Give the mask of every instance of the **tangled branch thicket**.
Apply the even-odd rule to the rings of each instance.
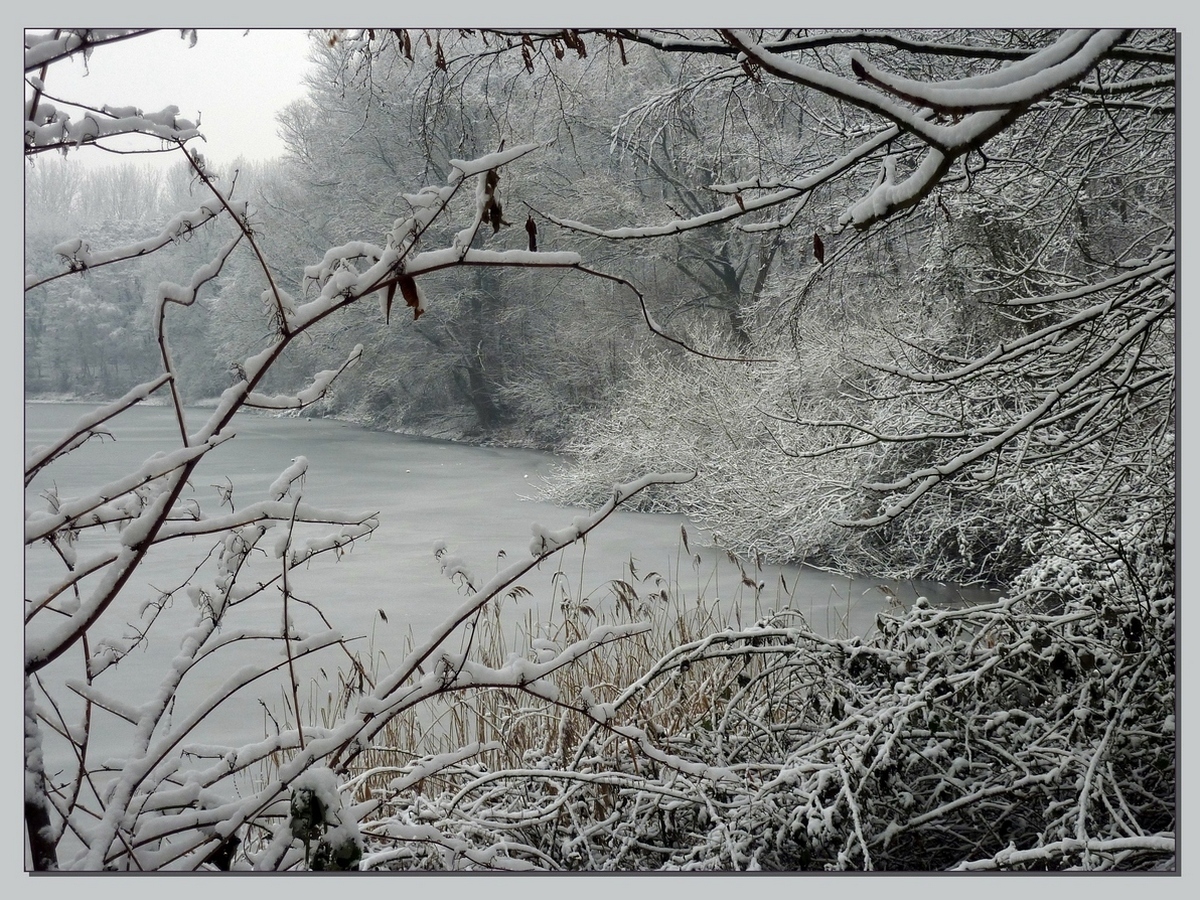
[[[1083,580],[1050,570],[1028,571],[1021,592],[980,607],[940,611],[921,599],[911,611],[882,614],[870,639],[825,637],[811,630],[800,613],[786,608],[744,628],[695,629],[696,617],[713,616],[701,603],[685,616],[627,581],[614,582],[611,621],[655,621],[652,633],[611,645],[558,683],[554,700],[479,690],[460,697],[450,741],[413,754],[433,733],[411,723],[382,742],[345,789],[382,805],[363,826],[363,868],[629,870],[1142,870],[1174,865],[1176,796],[1174,572],[1113,568],[1108,578]],[[533,629],[513,648],[534,658],[555,647]],[[558,628],[560,637],[585,618],[576,608]],[[1130,591],[1131,578],[1150,592]],[[650,661],[646,652],[671,647]]]

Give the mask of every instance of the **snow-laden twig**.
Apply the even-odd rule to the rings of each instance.
[[[78,55],[88,58],[96,47],[131,39],[148,33],[153,29],[80,29],[60,30],[50,33],[26,31],[24,45],[24,69],[26,73],[69,58]]]
[[[309,386],[294,394],[279,394],[268,396],[252,392],[246,395],[245,405],[252,408],[273,409],[302,409],[322,399],[328,392],[334,381],[344,372],[361,359],[363,346],[358,343],[343,364],[336,369],[324,370],[316,374]]]
[[[25,119],[25,141],[26,153],[39,153],[56,150],[64,151],[115,136],[141,134],[180,145],[201,135],[195,123],[181,116],[179,106],[171,105],[156,112],[145,113],[135,109],[88,111],[74,118],[65,112],[56,109],[42,121]],[[44,104],[38,112],[46,109]]]
[[[880,515],[839,522],[847,526],[868,527],[882,524],[899,516],[945,478],[953,477],[971,464],[995,452],[1011,440],[1029,430],[1057,404],[1087,379],[1102,371],[1116,358],[1141,339],[1151,325],[1168,314],[1175,306],[1172,298],[1162,308],[1152,309],[1113,339],[1109,346],[1086,365],[1047,391],[1036,406],[1013,422],[999,434],[939,465],[921,468],[893,482],[866,484],[868,490],[882,492],[906,491],[902,497],[892,499]]]
[[[166,372],[151,380],[133,388],[119,399],[81,416],[62,438],[50,446],[37,447],[25,457],[25,486],[46,466],[80,446],[92,437],[99,435],[111,435],[106,431],[97,430],[99,426],[119,415],[127,409],[146,399],[166,383],[169,377]]]
[[[136,471],[98,488],[90,495],[59,502],[53,512],[35,512],[26,515],[24,540],[27,545],[43,539],[61,529],[68,527],[116,499],[193,463],[233,435],[209,439],[201,444],[151,456]]]
[[[947,174],[954,161],[1004,130],[1037,101],[1083,79],[1124,36],[1123,30],[1067,32],[1049,47],[997,73],[969,77],[961,83],[950,82],[928,85],[909,79],[896,79],[868,66],[861,56],[852,57],[851,66],[857,81],[797,61],[764,48],[750,32],[729,29],[720,33],[748,60],[781,79],[813,89],[881,116],[903,131],[917,136],[928,148],[916,169],[900,182],[889,169],[877,187],[839,216],[839,225],[864,229],[922,201]],[[931,111],[940,109],[965,112],[960,121],[945,126],[933,119]]]
[[[1174,856],[1176,852],[1176,840],[1174,835],[1148,835],[1101,839],[1089,839],[1067,838],[1034,848],[1019,849],[1013,846],[998,852],[991,858],[965,861],[953,867],[952,871],[979,871],[1011,869],[1080,856],[1095,855],[1111,858],[1123,851],[1147,851],[1154,854],[1167,854]],[[1089,868],[1097,869],[1110,868],[1104,865],[1097,865]]]
[[[153,237],[131,244],[104,251],[93,250],[88,242],[82,238],[74,238],[56,245],[52,251],[67,262],[67,270],[50,276],[27,276],[24,283],[26,291],[70,275],[141,257],[177,243],[219,217],[224,207],[217,200],[204,203],[194,210],[178,213]],[[246,211],[244,202],[230,205],[236,215],[244,215]]]
[[[692,473],[650,473],[633,482],[615,486],[608,502],[591,515],[577,517],[570,527],[543,546],[540,540],[528,559],[514,562],[491,578],[411,651],[392,673],[379,681],[371,697],[361,701],[355,717],[360,734],[356,734],[352,740],[346,740],[332,757],[337,767],[344,767],[386,723],[389,713],[398,710],[401,702],[394,697],[414,674],[427,664],[451,634],[483,607],[509,588],[528,572],[564,546],[583,537],[607,518],[625,501],[654,484],[685,484],[696,476]],[[540,529],[535,525],[535,538]]]

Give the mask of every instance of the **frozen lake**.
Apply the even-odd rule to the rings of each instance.
[[[407,631],[420,639],[464,599],[459,589],[442,575],[432,548],[443,539],[481,583],[510,562],[527,556],[533,522],[551,530],[565,527],[581,512],[533,500],[539,480],[558,460],[550,453],[473,446],[372,431],[334,421],[249,415],[235,421],[236,438],[213,450],[201,465],[187,495],[212,514],[219,510],[217,484],[232,483],[235,505],[263,499],[267,488],[298,454],[309,458],[303,500],[314,505],[380,514],[379,531],[339,559],[327,553],[289,575],[295,596],[318,605],[328,619],[358,646],[398,660]],[[727,619],[753,620],[756,602],[761,610],[792,603],[818,631],[865,633],[889,602],[888,589],[908,603],[920,593],[936,603],[954,604],[988,595],[929,583],[893,583],[867,578],[850,579],[798,567],[765,567],[755,578],[765,584],[756,599],[724,552],[706,545],[704,534],[681,517],[618,512],[579,546],[567,548],[520,582],[531,594],[503,601],[506,621],[548,616],[554,604],[552,578],[561,567],[572,595],[590,597],[593,605],[615,602],[607,585],[625,574],[630,558],[641,575],[653,570],[674,577],[689,600],[722,598]],[[28,508],[44,507],[40,494],[53,484],[64,499],[123,475],[156,451],[177,447],[178,434],[167,408],[142,405],[110,423],[116,441],[92,441],[42,475],[25,491]],[[120,608],[93,637],[139,629],[162,593],[176,588],[205,560],[216,541],[197,539],[157,546],[119,599]],[[196,611],[181,592],[167,603],[146,644],[99,678],[98,684],[120,680],[121,692],[133,704],[149,697]],[[191,672],[177,703],[177,718],[221,684],[233,669],[262,653],[279,654],[279,644],[264,649],[247,643],[229,647],[223,658]],[[262,738],[266,715],[257,697],[247,696],[220,718],[209,718],[192,737],[229,742]],[[91,407],[72,403],[30,403],[25,405],[25,450],[54,440]],[[47,547],[33,547],[25,554],[26,597],[34,595],[64,570]],[[278,628],[283,610],[278,590],[236,607],[237,623]],[[96,762],[120,746],[126,722],[110,714],[97,712]],[[77,676],[81,662],[67,655],[46,670],[51,681]],[[259,691],[267,706],[282,708],[282,681]],[[309,679],[338,660],[329,653],[304,670]],[[303,627],[313,631],[325,628],[300,606]],[[207,410],[189,410],[189,431],[205,420]],[[690,554],[681,546],[681,525],[688,529]],[[66,712],[74,698],[63,690]]]

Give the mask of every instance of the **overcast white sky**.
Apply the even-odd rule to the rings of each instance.
[[[78,58],[51,67],[46,84],[48,94],[95,105],[134,105],[149,113],[174,103],[186,119],[198,117],[206,142],[195,144],[212,160],[222,164],[243,155],[248,159],[268,159],[282,154],[283,146],[277,135],[275,112],[304,94],[303,78],[308,58],[306,32],[295,29],[199,29],[197,44],[192,48],[177,29],[167,29],[154,34],[96,49],[87,63]],[[74,154],[79,161],[87,157],[92,164],[119,161],[121,157],[96,152]],[[146,148],[145,138],[131,142]]]

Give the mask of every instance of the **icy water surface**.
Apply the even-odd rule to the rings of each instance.
[[[246,415],[235,422],[236,437],[209,454],[193,479],[189,495],[211,514],[219,510],[217,485],[232,484],[235,506],[262,500],[268,487],[298,454],[309,458],[303,501],[347,511],[379,513],[379,531],[339,559],[328,553],[289,575],[295,596],[318,605],[330,622],[359,646],[397,661],[408,631],[420,639],[465,598],[441,573],[432,551],[443,540],[482,584],[499,568],[528,555],[532,522],[553,530],[567,526],[582,512],[528,499],[557,459],[549,453],[472,446],[372,431],[333,421]],[[723,598],[725,618],[749,623],[757,611],[793,603],[818,631],[865,633],[890,602],[889,591],[907,603],[920,593],[935,603],[957,604],[989,595],[930,583],[893,583],[867,578],[850,579],[810,569],[769,567],[748,573],[764,585],[757,597],[722,551],[706,546],[703,533],[681,517],[618,512],[588,537],[586,547],[569,548],[521,580],[530,595],[503,601],[506,622],[556,614],[552,576],[575,597],[588,596],[596,606],[614,602],[608,583],[615,578],[629,579],[630,560],[639,576],[658,571],[689,597]],[[42,492],[53,486],[61,498],[76,496],[129,472],[155,451],[176,448],[179,434],[166,407],[134,408],[110,424],[116,441],[92,441],[40,476],[26,492],[27,508],[43,508]],[[205,559],[215,541],[200,539],[157,546],[119,599],[117,633],[140,629],[162,594],[177,588]],[[98,681],[135,704],[149,698],[195,612],[185,594],[177,593],[166,605],[147,642]],[[282,687],[276,682],[204,721],[193,737],[223,742],[263,737],[268,708],[282,709]],[[279,644],[243,642],[189,674],[177,703],[177,719],[221,685],[238,666],[281,653]],[[25,450],[53,441],[92,407],[84,404],[30,402],[25,409]],[[238,607],[225,627],[278,627],[283,613],[278,590]],[[33,548],[25,555],[26,597],[37,593],[64,570],[47,548]],[[119,747],[130,726],[117,717],[97,712],[97,751]],[[307,679],[338,665],[330,653],[303,670]],[[54,664],[60,678],[78,675],[79,660],[65,657]],[[299,606],[300,626],[311,632],[325,627],[311,611]],[[189,431],[199,427],[209,411],[189,410]],[[681,547],[681,526],[688,530],[690,553]],[[272,575],[271,561],[263,559],[261,572]]]

